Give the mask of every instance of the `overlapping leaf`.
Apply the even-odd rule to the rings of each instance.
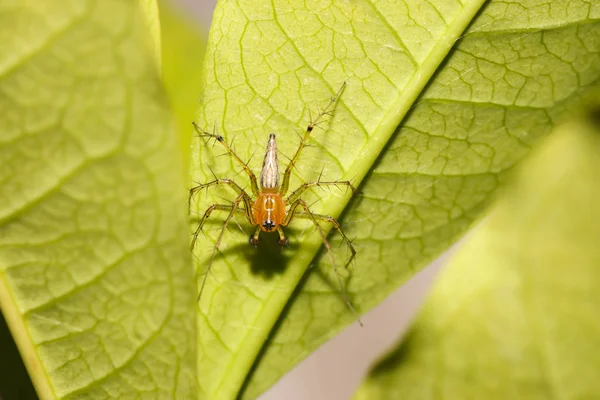
[[[182,163],[156,67],[158,36],[158,18],[155,2],[60,1],[1,3],[0,8],[0,201],[0,304],[41,398],[131,398],[148,394],[165,398],[192,398],[196,393],[193,311],[194,289],[186,243]]]

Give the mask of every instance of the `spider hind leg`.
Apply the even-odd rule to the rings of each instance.
[[[196,301],[200,301],[206,282],[208,276],[211,270],[212,264],[217,253],[223,237],[229,223],[236,212],[247,215],[245,211],[237,206],[243,201],[243,194],[240,194],[231,205],[215,204],[211,205],[205,212],[194,233],[191,247],[193,251],[198,235],[204,224],[212,212],[216,210],[223,211],[229,211],[220,231],[216,242],[215,243],[207,268],[206,272],[203,277],[198,296]]]
[[[331,246],[323,229],[317,221],[329,222],[339,233],[352,254],[344,266],[347,269],[356,256],[356,250],[341,228],[340,224],[332,217],[325,215],[313,213],[307,203],[303,199],[298,199],[290,205],[290,211],[286,219],[282,225],[287,226],[291,221],[295,217],[311,220],[321,237],[323,244],[327,251],[339,285],[341,295],[345,303],[348,308],[356,318],[361,327],[363,325],[359,316],[352,304],[350,300],[344,284],[340,275],[331,250]]]

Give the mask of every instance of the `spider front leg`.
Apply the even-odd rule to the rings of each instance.
[[[251,215],[238,207],[243,200],[243,195],[239,195],[231,205],[213,204],[207,209],[194,234],[194,238],[192,242],[192,250],[196,242],[197,236],[203,225],[210,215],[214,210],[229,211],[229,213],[226,218],[221,229],[210,258],[207,269],[202,282],[197,299],[198,302],[202,295],[208,274],[209,274],[213,262],[222,240],[225,231],[235,212],[240,212],[244,213],[250,222],[253,223]]]
[[[329,103],[318,115],[315,119],[310,122],[301,140],[299,147],[287,166],[283,176],[282,184],[280,190],[280,195],[285,195],[287,192],[292,171],[304,147],[307,145],[310,135],[314,128],[318,124],[322,117],[331,113],[331,109],[338,99],[346,86],[346,82],[343,83],[337,92],[334,97],[332,97]]]
[[[257,178],[248,166],[246,162],[245,164],[241,159],[229,145],[228,145],[223,136],[212,133],[207,132],[202,130],[194,121],[193,125],[198,134],[199,137],[205,137],[209,139],[214,139],[219,142],[244,170],[247,174],[250,180],[252,193],[256,196],[259,191],[257,183]]]
[[[351,255],[344,267],[347,268],[356,256],[356,251],[350,241],[344,233],[339,224],[335,219],[329,216],[313,213],[306,202],[302,199],[298,199],[290,205],[290,210],[285,220],[281,225],[286,226],[292,221],[294,217],[302,218],[311,220],[315,226],[321,237],[323,244],[327,250],[328,254],[339,284],[342,296],[346,305],[357,318],[357,320],[362,327],[362,323],[358,315],[351,303],[340,275],[331,250],[331,246],[322,227],[318,223],[319,220],[330,223],[340,234],[350,250]]]

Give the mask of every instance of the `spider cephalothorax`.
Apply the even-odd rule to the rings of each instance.
[[[316,125],[323,116],[330,114],[333,106],[345,87],[345,82],[327,106],[308,126],[298,148],[286,168],[281,181],[278,158],[276,136],[272,132],[268,140],[263,164],[260,175],[260,185],[252,171],[226,142],[222,136],[205,132],[194,123],[195,128],[201,137],[215,140],[226,148],[228,153],[244,170],[249,177],[252,196],[231,179],[223,178],[193,187],[190,191],[190,198],[203,189],[223,184],[228,186],[238,195],[231,204],[213,204],[207,208],[194,233],[191,245],[193,251],[200,231],[212,212],[216,210],[228,212],[214,247],[210,261],[200,289],[198,299],[200,299],[210,267],[218,249],[227,226],[235,213],[244,214],[251,225],[257,226],[255,232],[250,238],[250,244],[257,246],[261,232],[278,232],[280,245],[288,245],[288,240],[281,228],[287,226],[295,217],[311,220],[319,233],[326,249],[330,252],[330,246],[325,232],[317,221],[330,223],[350,249],[351,255],[345,266],[349,265],[356,254],[355,249],[342,230],[338,222],[330,216],[313,213],[308,205],[302,198],[302,194],[311,187],[344,186],[354,191],[356,190],[350,181],[317,181],[304,183],[286,197],[292,170]],[[329,252],[344,298],[349,308],[354,311],[347,297],[333,257]]]

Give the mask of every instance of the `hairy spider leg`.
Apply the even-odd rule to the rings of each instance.
[[[234,201],[231,205],[214,204],[206,211],[204,216],[201,222],[200,222],[198,231],[204,223],[212,211],[217,210],[222,210],[224,211],[229,210],[229,213],[226,218],[224,222],[214,247],[211,256],[207,269],[206,273],[204,275],[197,299],[199,302],[205,286],[206,281],[216,254],[218,250],[225,231],[235,212],[243,212],[243,210],[239,209],[238,206],[243,200],[243,195],[239,195]]]
[[[355,257],[356,255],[356,251],[350,241],[342,230],[340,225],[334,218],[324,215],[313,213],[306,202],[301,199],[299,199],[290,205],[290,210],[285,221],[280,225],[287,226],[294,217],[303,218],[311,220],[315,226],[320,235],[328,254],[339,284],[341,293],[344,301],[349,309],[354,315],[361,326],[363,325],[356,311],[351,303],[340,275],[331,250],[331,246],[322,227],[318,224],[318,219],[332,224],[335,229],[339,232],[343,240],[347,245],[351,252],[351,256],[345,266],[346,269]],[[298,212],[299,207],[303,208],[303,212]]]
[[[286,199],[286,203],[291,204],[298,200],[304,192],[308,189],[312,187],[333,186],[339,187],[340,186],[345,186],[351,190],[353,194],[356,192],[356,189],[350,181],[317,181],[305,183],[300,186],[290,194],[288,198]]]
[[[208,219],[212,212],[216,210],[221,211],[231,211],[233,205],[215,204],[211,204],[205,212],[192,236],[192,241],[190,247],[190,251],[194,249],[198,236],[203,226]],[[243,213],[248,219],[252,224],[253,222],[245,211],[237,207],[234,211],[235,212]]]
[[[238,195],[243,195],[243,201],[247,211],[251,210],[252,199],[245,191],[244,189],[239,186],[236,182],[231,179],[226,178],[222,179],[217,178],[213,181],[193,187],[189,191],[188,210],[189,210],[191,202],[192,197],[198,192],[202,191],[203,189],[207,189],[213,186],[217,186],[223,184],[230,186]]]
[[[242,160],[235,152],[227,143],[224,138],[220,135],[214,134],[204,131],[193,121],[193,125],[198,134],[199,137],[205,137],[210,139],[214,139],[222,145],[227,151],[236,161],[244,170],[247,174],[250,180],[252,193],[256,195],[260,192],[257,184],[257,179],[255,175],[252,171],[248,166],[248,164],[243,162]]]
[[[230,179],[215,179],[215,180],[192,188],[189,192],[188,209],[189,211],[189,205],[193,196],[198,192],[204,189],[207,189],[213,186],[217,186],[223,184],[230,186],[240,197],[241,195],[246,211],[246,216],[251,223],[253,223],[250,211],[252,207],[252,200],[248,194],[236,183]],[[205,222],[212,211],[216,210],[230,210],[222,207],[231,207],[226,205],[213,204],[207,209],[193,234],[193,238],[191,244],[191,250],[193,250],[199,234]],[[240,208],[238,212],[244,212]]]
[[[342,92],[346,86],[346,82],[344,82],[326,107],[318,115],[315,119],[310,122],[302,138],[299,146],[291,160],[287,166],[283,176],[282,183],[279,193],[284,196],[287,192],[292,171],[303,149],[307,144],[311,133],[314,128],[319,122],[324,115],[328,115],[331,111],[332,106],[336,103]]]
[[[342,238],[342,240],[347,246],[351,253],[351,255],[344,266],[345,269],[347,269],[355,258],[357,253],[352,243],[345,234],[341,228],[340,224],[332,217],[326,215],[313,213],[311,212],[312,215],[315,219],[327,222],[331,224],[335,228]],[[300,218],[309,219],[312,217],[304,213],[296,214],[296,217]]]

